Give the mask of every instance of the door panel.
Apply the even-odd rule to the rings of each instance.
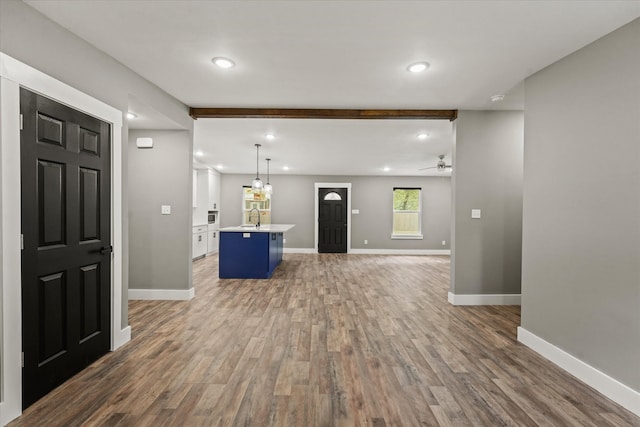
[[[63,147],[64,143],[63,134],[63,122],[54,118],[45,115],[39,112],[37,116],[38,129],[37,138],[38,142],[47,143]]]
[[[80,241],[83,242],[91,240],[95,240],[99,238],[99,185],[99,171],[84,168],[80,168],[80,208],[81,212],[80,217]]]
[[[101,317],[100,292],[101,282],[100,284],[99,264],[95,264],[81,268],[80,286],[81,300],[81,311],[80,315],[81,331],[80,337],[82,342],[91,337],[101,329],[100,318]]]
[[[65,235],[64,200],[64,188],[62,184],[65,180],[65,166],[61,164],[38,160],[38,208],[40,216],[43,220],[40,224],[40,230],[39,247],[64,244],[63,239]]]
[[[347,253],[347,188],[320,188],[318,191],[319,220],[318,229],[318,252],[323,253]]]
[[[80,146],[80,150],[86,153],[94,154],[95,155],[99,155],[99,140],[97,134],[87,129],[80,128],[80,139],[81,143]]]
[[[333,214],[334,216],[334,220],[337,222],[341,222],[346,223],[346,219],[344,213],[345,208],[344,203],[337,203],[333,205],[334,210]]]
[[[61,272],[40,278],[39,283],[39,299],[42,306],[40,310],[39,329],[38,334],[41,339],[41,344],[38,361],[39,366],[43,366],[67,351],[67,343],[66,332],[67,328],[66,307],[66,299],[67,293],[65,275]]]
[[[109,124],[21,88],[21,111],[23,118],[21,141],[22,230],[24,245],[22,256],[22,340],[24,355],[23,382],[23,408],[28,406],[108,351],[110,344],[111,253],[100,249],[110,246],[110,129]]]

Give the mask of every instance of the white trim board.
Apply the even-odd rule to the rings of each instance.
[[[0,68],[0,209],[1,245],[0,254],[0,298],[2,305],[2,318],[0,322],[0,335],[3,342],[0,346],[2,350],[0,372],[2,395],[0,403],[0,425],[4,425],[21,414],[22,406],[22,382],[21,353],[22,343],[21,300],[21,255],[20,246],[21,214],[20,205],[21,201],[20,184],[20,150],[19,143],[8,143],[19,139],[19,112],[19,88],[18,84],[5,78],[4,71]],[[13,325],[5,329],[4,325]],[[5,60],[0,57],[0,62]]]
[[[451,256],[451,250],[409,249],[351,249],[350,254],[363,254],[386,255],[415,255],[438,256]],[[312,248],[284,248],[282,253],[289,253],[312,254],[318,253],[316,249]]]
[[[455,294],[449,291],[448,296],[448,302],[454,305],[521,305],[521,294]]]
[[[131,326],[126,326],[128,327],[123,328],[119,334],[114,334],[112,345],[112,351],[119,348],[130,341],[131,339]]]
[[[542,356],[568,372],[610,399],[637,415],[640,416],[640,392],[634,390],[588,364],[521,327],[517,328],[517,340]]]
[[[317,253],[317,250],[313,248],[283,248],[283,253],[299,253],[312,254]]]
[[[107,122],[111,124],[112,132],[112,210],[111,239],[114,250],[112,254],[111,315],[111,351],[115,350],[130,340],[131,328],[122,322],[122,285],[123,273],[122,222],[122,111],[121,111],[11,57],[0,51],[0,123],[0,156],[1,186],[0,199],[1,215],[0,220],[1,234],[0,264],[2,268],[0,279],[0,298],[2,307],[1,337],[2,341],[1,376],[2,400],[0,404],[0,425],[4,425],[22,413],[21,347],[21,271],[20,234],[21,226],[20,203],[20,171],[19,88],[24,87]],[[11,328],[3,327],[11,324]]]
[[[187,290],[175,290],[167,289],[169,290],[157,289],[128,289],[128,299],[131,300],[190,300],[194,298],[195,294],[195,290],[193,287]]]
[[[438,256],[442,255],[444,256],[451,255],[451,250],[427,249],[352,249],[350,253],[353,254],[363,254],[386,255],[417,255],[434,256]]]

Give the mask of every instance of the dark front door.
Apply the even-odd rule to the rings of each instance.
[[[24,356],[23,381],[23,404],[25,408],[108,351],[110,347],[110,209],[110,128],[108,124],[21,88],[21,113],[23,117],[23,129],[21,133],[21,173],[23,250],[22,255],[22,341]]]
[[[318,191],[319,220],[318,233],[318,253],[347,253],[347,188],[320,188]]]

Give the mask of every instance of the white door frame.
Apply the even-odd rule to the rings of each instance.
[[[22,344],[21,285],[21,257],[20,126],[20,87],[24,87],[107,122],[111,124],[111,206],[111,239],[113,248],[111,278],[111,351],[115,350],[130,340],[131,328],[122,321],[122,274],[123,264],[122,229],[122,134],[123,112],[53,78],[5,54],[0,51],[0,171],[0,264],[2,268],[0,279],[0,303],[3,307],[0,322],[1,379],[0,384],[0,425],[4,425],[22,413],[22,378],[21,355]]]
[[[319,220],[319,205],[318,201],[319,191],[320,188],[346,188],[347,190],[347,253],[351,253],[351,187],[352,183],[328,183],[315,183],[315,204],[314,249],[316,254],[318,251],[318,236],[319,232],[318,228]]]

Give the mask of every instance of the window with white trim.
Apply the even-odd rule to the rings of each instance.
[[[422,220],[421,207],[421,188],[394,187],[393,192],[393,223],[392,238],[403,239],[423,239],[421,227]]]

